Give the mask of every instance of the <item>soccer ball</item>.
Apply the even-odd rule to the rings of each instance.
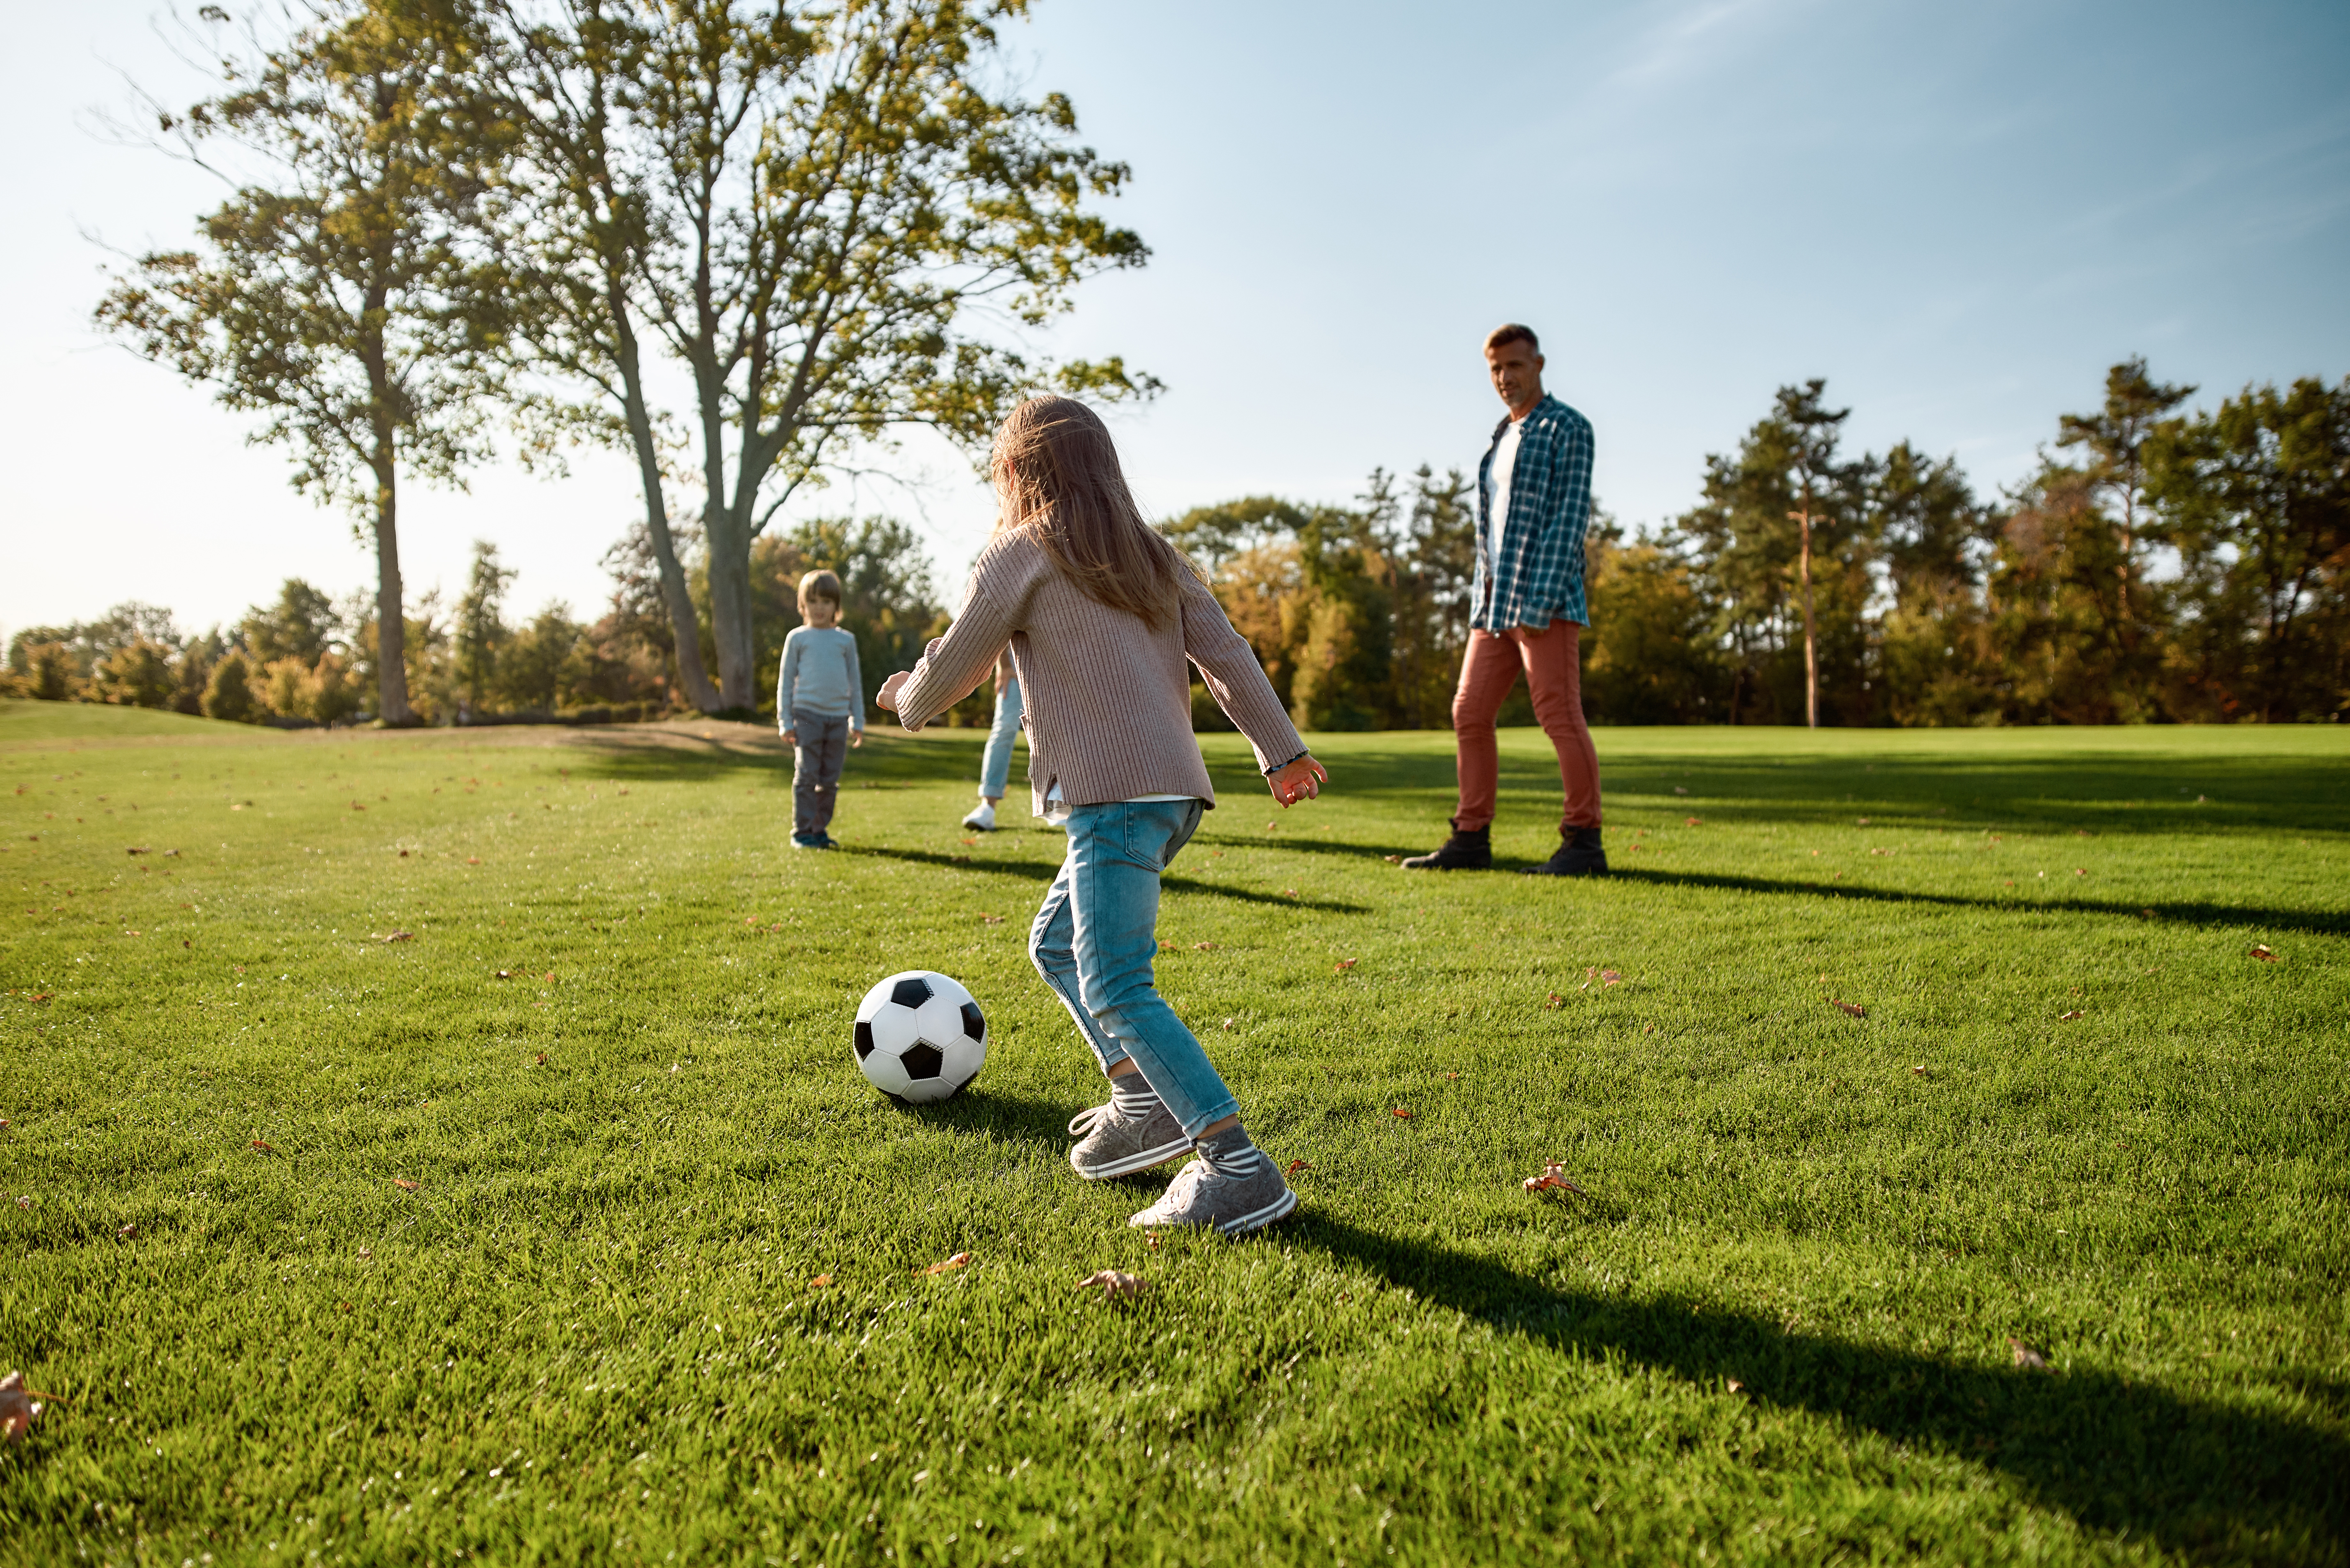
[[[982,1066],[985,1054],[986,1024],[981,1010],[967,990],[951,977],[930,971],[907,971],[882,980],[868,992],[857,1013],[854,1033],[855,1052],[863,1074],[877,1088],[903,1102],[930,1103],[948,1099],[969,1084]]]

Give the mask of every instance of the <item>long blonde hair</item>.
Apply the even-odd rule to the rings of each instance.
[[[1044,395],[1024,401],[1008,415],[995,435],[990,468],[1003,499],[994,532],[1029,528],[1056,566],[1092,600],[1137,616],[1155,631],[1180,617],[1183,577],[1199,574],[1188,557],[1147,524],[1124,479],[1110,434],[1097,415],[1076,400]]]

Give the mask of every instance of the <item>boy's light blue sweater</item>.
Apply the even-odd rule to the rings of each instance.
[[[864,702],[856,640],[851,633],[837,627],[821,629],[802,626],[787,634],[779,675],[777,703],[779,729],[789,730],[794,710],[831,717],[847,716],[855,731],[863,730]]]

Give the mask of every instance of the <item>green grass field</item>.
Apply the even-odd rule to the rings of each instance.
[[[851,756],[835,855],[790,854],[788,758],[746,726],[286,735],[120,710],[0,705],[6,991],[0,998],[0,1361],[56,1398],[26,1441],[0,1451],[0,1561],[280,1563],[620,1561],[806,1564],[1965,1561],[2345,1563],[2350,1547],[2350,737],[2331,730],[1867,732],[1603,731],[1611,879],[1407,874],[1387,859],[1433,846],[1451,800],[1449,735],[1324,736],[1332,794],[1279,814],[1232,736],[1205,741],[1223,803],[1168,877],[1160,985],[1201,1033],[1305,1200],[1297,1218],[1241,1243],[1127,1228],[1160,1180],[1080,1184],[1062,1124],[1101,1089],[1023,948],[1061,840],[1014,809],[997,836],[962,835],[979,733],[880,734]],[[868,1089],[849,1054],[850,1013],[872,980],[907,967],[958,975],[990,1012],[989,1065],[959,1100],[910,1110]],[[1557,786],[1538,733],[1507,732],[1497,851],[1516,865],[1548,853]],[[1145,1275],[1149,1295],[1110,1304],[1073,1288],[1104,1266]],[[1555,1158],[1588,1196],[1520,1188]]]

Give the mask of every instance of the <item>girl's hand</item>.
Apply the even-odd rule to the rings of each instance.
[[[910,677],[910,671],[899,671],[891,675],[885,680],[875,698],[876,705],[885,711],[897,711],[897,695]]]
[[[1285,808],[1300,801],[1316,797],[1322,784],[1327,782],[1328,775],[1326,769],[1310,753],[1285,765],[1268,779],[1269,787],[1275,801]]]

